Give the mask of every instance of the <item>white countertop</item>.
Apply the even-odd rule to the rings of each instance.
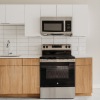
[[[0,57],[1,58],[40,58],[40,56],[35,56],[37,55],[33,56],[34,55],[30,56],[22,55],[21,56],[15,57]]]
[[[18,57],[0,57],[1,58],[40,58],[40,56],[33,55],[31,56],[22,55]],[[79,56],[75,56],[75,58],[93,58],[91,56],[87,55],[77,55]]]

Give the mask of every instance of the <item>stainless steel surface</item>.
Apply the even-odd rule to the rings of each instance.
[[[40,59],[40,62],[75,62],[75,59]]]
[[[19,57],[21,55],[0,55],[0,57]]]
[[[64,31],[65,31],[65,21],[69,20],[68,21],[70,20],[72,25],[72,17],[41,17],[40,20],[40,33],[43,35],[57,35],[62,34],[63,35],[72,36],[72,31],[70,32],[44,32],[42,30],[42,21],[51,21],[49,20],[54,21],[64,21]],[[72,29],[72,27],[70,28]]]
[[[71,50],[71,44],[43,44],[42,46],[42,50]],[[54,48],[51,46],[57,46],[58,45],[62,47],[60,48]],[[45,48],[44,49],[44,47],[45,47]]]
[[[40,90],[40,98],[62,98],[60,99],[65,98],[74,98],[75,96],[75,87],[41,87]]]

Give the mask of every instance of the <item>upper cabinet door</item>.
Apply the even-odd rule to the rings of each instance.
[[[72,18],[72,5],[70,5],[58,4],[57,7],[57,17],[66,17],[66,16],[70,17],[71,16]]]
[[[88,5],[73,5],[73,35],[76,36],[87,36],[88,32]]]
[[[41,17],[56,17],[56,5],[41,5]]]
[[[40,36],[40,5],[25,5],[25,36]]]
[[[5,5],[0,5],[0,23],[5,23]]]
[[[20,23],[24,24],[24,5],[6,5],[6,23]]]

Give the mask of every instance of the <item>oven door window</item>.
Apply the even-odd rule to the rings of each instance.
[[[74,87],[75,85],[75,63],[71,63],[69,64],[65,62],[65,63],[58,62],[56,63],[44,63],[40,64],[40,68],[41,66],[40,71],[40,83],[41,87]]]
[[[49,79],[56,79],[54,80],[59,79],[68,79],[69,77],[69,73],[68,66],[57,66],[55,67],[49,67],[46,71],[46,77],[47,81]]]
[[[63,29],[64,25],[64,22],[62,21],[42,21],[42,31],[45,32],[63,32],[64,31],[64,27]]]

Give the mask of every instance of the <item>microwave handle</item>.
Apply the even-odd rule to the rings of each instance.
[[[63,24],[64,24],[63,27],[64,25],[63,29],[64,27],[64,33],[65,31],[65,20]]]

